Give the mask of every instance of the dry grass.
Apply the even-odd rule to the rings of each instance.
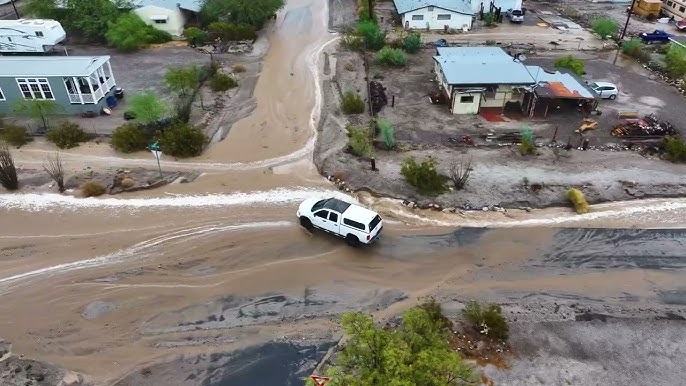
[[[81,185],[81,193],[83,197],[96,197],[105,194],[105,188],[100,182],[96,181],[89,181]]]
[[[344,67],[347,71],[354,72],[356,69],[355,63],[351,61],[349,61],[345,63]]]
[[[232,67],[234,73],[242,73],[246,71],[246,67],[244,65],[240,64],[234,64]]]
[[[121,180],[121,186],[124,188],[130,188],[134,186],[135,185],[135,181],[131,178],[129,177],[127,177]]]
[[[589,205],[584,195],[580,190],[576,189],[569,189],[566,193],[567,199],[571,201],[574,205],[576,212],[580,214],[588,213],[589,209]]]

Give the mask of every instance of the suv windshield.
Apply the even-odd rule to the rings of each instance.
[[[512,15],[517,16],[522,16],[523,14],[521,10],[514,10],[513,12],[512,10]]]
[[[315,203],[311,209],[313,212],[318,210],[324,207],[329,200],[331,200],[331,198],[327,198],[329,199],[324,199],[319,201]]]
[[[381,221],[381,220],[380,216],[377,215],[371,222],[369,225],[369,232],[371,232]]]

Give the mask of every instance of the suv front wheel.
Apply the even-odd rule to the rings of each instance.
[[[308,230],[312,230],[313,227],[311,222],[308,217],[302,216],[300,218],[300,225],[304,228]]]

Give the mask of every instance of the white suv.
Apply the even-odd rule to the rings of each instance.
[[[357,246],[361,244],[369,244],[378,239],[383,227],[383,221],[377,213],[357,205],[334,198],[319,199],[312,198],[301,203],[297,212],[298,217],[302,226],[307,229],[317,228],[346,239],[347,243],[352,246]]]

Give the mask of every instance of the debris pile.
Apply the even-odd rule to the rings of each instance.
[[[677,135],[678,131],[669,122],[661,121],[655,116],[651,114],[646,116],[642,119],[635,119],[627,120],[617,125],[612,129],[611,133],[613,136],[627,139],[634,138],[638,139],[643,138],[660,137]]]
[[[370,90],[370,94],[372,105],[372,109],[374,113],[380,112],[382,108],[388,104],[388,100],[385,92],[386,88],[382,86],[379,82],[375,81],[371,81],[369,85]]]

